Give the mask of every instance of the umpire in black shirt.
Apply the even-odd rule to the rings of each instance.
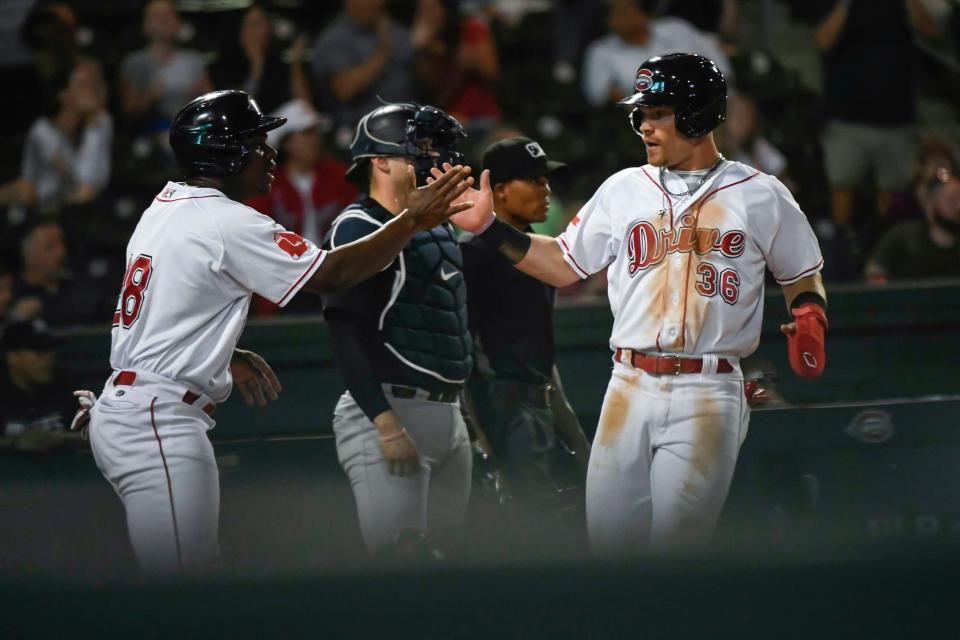
[[[472,416],[486,437],[499,467],[505,472],[510,490],[521,506],[550,507],[569,478],[569,472],[559,464],[573,453],[584,470],[590,447],[571,408],[565,399],[554,362],[553,313],[556,289],[519,271],[478,238],[472,238],[461,245],[468,296],[468,322],[476,347],[476,369],[467,394]],[[484,152],[483,165],[489,172],[497,218],[527,233],[531,224],[546,220],[550,199],[549,175],[567,168],[563,163],[549,161],[539,143],[527,138],[512,138],[495,143]]]

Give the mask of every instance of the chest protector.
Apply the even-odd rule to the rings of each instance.
[[[472,370],[472,339],[468,327],[466,300],[466,287],[462,271],[463,265],[462,253],[450,225],[442,225],[432,229],[418,232],[410,241],[395,263],[395,278],[390,298],[381,317],[380,326],[385,346],[408,367],[443,382],[458,384],[466,380]]]

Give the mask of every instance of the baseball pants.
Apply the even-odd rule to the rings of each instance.
[[[476,417],[492,448],[498,464],[506,474],[512,496],[528,506],[542,506],[557,493],[557,484],[552,477],[552,462],[557,453],[556,436],[553,426],[553,414],[546,400],[546,391],[542,385],[529,385],[519,382],[493,379],[472,383],[469,388]],[[540,403],[530,401],[538,392]]]
[[[364,414],[347,391],[341,397],[335,409],[333,423],[339,460],[351,483],[356,502],[361,531],[367,549],[371,552],[394,542],[399,532],[405,529],[429,531],[437,538],[461,525],[464,519],[471,488],[472,456],[468,433],[458,403],[433,402],[419,397],[404,399],[387,394],[387,400],[416,446],[420,457],[420,473],[412,478],[390,475],[379,447],[379,434],[375,426]]]
[[[114,386],[112,376],[91,411],[90,443],[97,466],[119,496],[125,508],[129,537],[141,569],[150,574],[202,573],[219,567],[218,525],[220,496],[218,470],[207,432],[216,423],[201,409],[211,401],[201,394],[192,405],[184,401],[185,387],[159,377],[137,371],[135,384]]]
[[[702,543],[713,533],[730,486],[739,451],[747,432],[750,411],[743,394],[741,370],[725,374],[710,373],[716,370],[716,357],[706,356],[704,373],[655,376],[616,361],[605,397],[589,463],[586,492],[587,523],[592,550],[599,555],[637,553],[649,549]]]

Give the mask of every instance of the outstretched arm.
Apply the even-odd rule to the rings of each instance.
[[[543,235],[522,232],[501,221],[494,219],[488,228],[477,236],[497,251],[517,268],[525,273],[557,288],[565,287],[581,280],[577,274],[564,259],[563,251],[553,238]]]
[[[483,170],[480,179],[480,189],[470,189],[461,196],[462,201],[471,200],[471,206],[452,216],[451,221],[458,226],[473,233],[500,253],[518,269],[529,275],[558,288],[573,284],[581,279],[565,260],[561,249],[554,239],[548,236],[522,232],[496,218],[493,208],[493,200],[489,177],[489,170]],[[439,180],[441,175],[438,169],[434,169],[434,176]]]
[[[461,197],[473,183],[473,178],[469,177],[470,168],[459,166],[450,168],[429,185],[417,189],[415,174],[411,166],[408,171],[408,191],[400,196],[406,199],[404,211],[373,234],[330,251],[319,268],[303,288],[315,293],[335,293],[349,288],[378,273],[392,262],[414,234],[419,230],[433,228],[454,214],[469,209],[474,203]]]

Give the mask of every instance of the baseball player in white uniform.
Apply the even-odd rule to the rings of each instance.
[[[140,565],[150,573],[206,571],[219,565],[218,536],[219,491],[217,463],[206,432],[214,426],[213,413],[216,404],[225,401],[235,384],[249,404],[263,405],[276,399],[281,386],[267,363],[257,355],[236,348],[254,292],[283,307],[301,288],[320,293],[342,291],[387,266],[417,230],[431,228],[465,206],[449,204],[473,182],[460,166],[444,175],[441,187],[416,189],[413,175],[406,197],[407,211],[365,239],[328,253],[239,202],[269,190],[276,151],[266,143],[266,132],[282,125],[286,119],[264,117],[254,101],[242,91],[221,91],[204,95],[187,104],[172,123],[171,143],[187,179],[185,183],[168,183],[145,211],[127,246],[127,269],[113,321],[110,376],[101,395],[90,410],[89,436],[96,463],[124,503],[131,542]]]
[[[713,532],[728,492],[739,450],[746,435],[750,412],[738,361],[756,350],[761,330],[765,268],[781,283],[793,321],[783,325],[792,369],[807,379],[820,375],[825,364],[826,296],[819,273],[824,262],[809,223],[786,188],[775,178],[740,163],[727,161],[718,153],[711,131],[725,119],[726,83],[713,61],[694,54],[672,54],[645,61],[637,73],[636,93],[622,102],[633,107],[629,119],[646,146],[649,164],[624,170],[607,179],[558,239],[519,232],[493,217],[488,175],[482,175],[477,206],[453,219],[497,248],[521,270],[560,288],[607,267],[609,300],[615,321],[610,343],[615,359],[588,467],[586,505],[591,545],[596,553],[630,553],[650,548],[702,542]]]

